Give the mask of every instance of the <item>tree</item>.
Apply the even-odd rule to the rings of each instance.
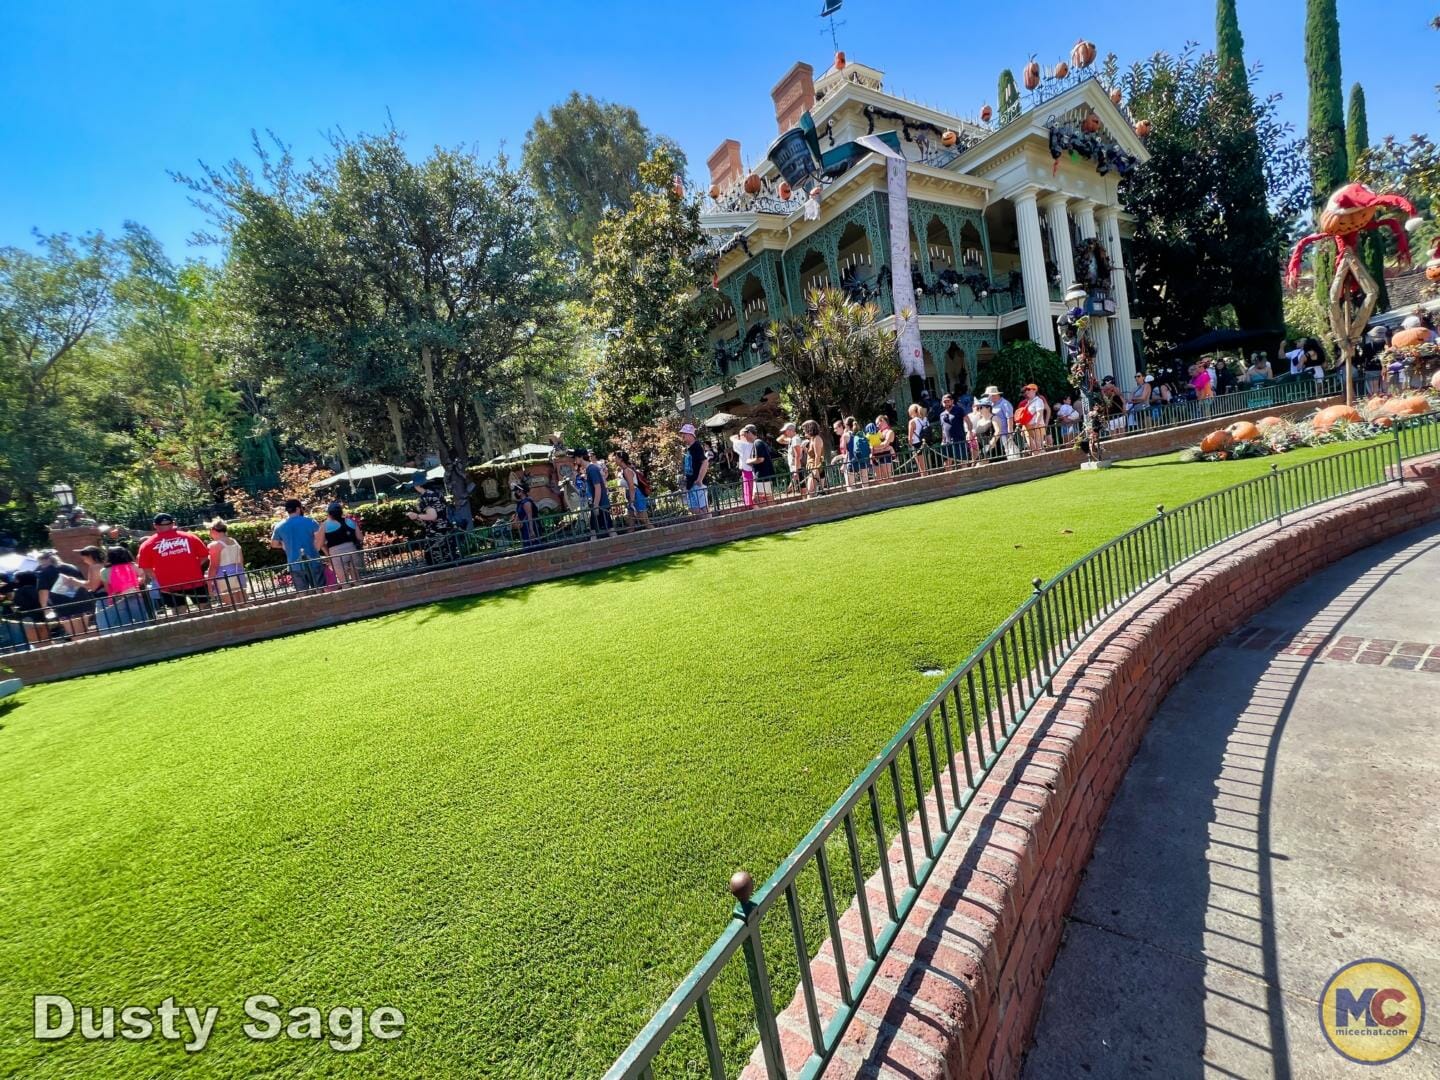
[[[299,172],[287,150],[260,152],[260,175],[238,162],[187,181],[231,243],[226,285],[230,301],[239,313],[246,359],[258,372],[279,408],[318,429],[331,428],[343,459],[350,421],[359,419],[370,427],[369,445],[392,425],[392,410],[413,421],[445,467],[446,482],[461,520],[469,520],[467,466],[487,431],[489,409],[515,393],[533,354],[552,348],[557,309],[568,293],[545,239],[535,196],[504,159],[484,165],[465,152],[436,149],[423,162],[409,160],[397,131],[334,141],[332,156]]]
[[[1203,333],[1212,312],[1238,302],[1240,288],[1255,289],[1268,273],[1278,282],[1286,228],[1311,202],[1302,144],[1277,117],[1278,97],[1270,96],[1243,110],[1236,102],[1235,83],[1223,91],[1219,56],[1188,50],[1177,55],[1161,53],[1116,74],[1133,113],[1153,123],[1147,146],[1151,160],[1121,180],[1120,199],[1137,220],[1130,258],[1135,284],[1131,311],[1144,321],[1147,340],[1163,347]],[[1235,158],[1252,135],[1258,145],[1264,184],[1263,195],[1247,197],[1270,207],[1266,216],[1238,214],[1235,208],[1246,200],[1229,189],[1237,182]],[[1233,64],[1222,78],[1235,80]],[[1268,325],[1279,331],[1279,317]],[[1249,310],[1246,319],[1263,318]]]
[[[634,430],[645,426],[682,399],[685,416],[691,415],[690,395],[712,361],[707,332],[717,293],[711,286],[713,264],[699,221],[699,201],[686,197],[677,172],[679,161],[662,145],[640,167],[640,184],[628,211],[609,210],[596,233],[587,312],[592,332],[603,342],[603,359],[594,371],[590,411],[603,428]]]
[[[997,88],[997,111],[1001,125],[1007,124],[1018,116],[1020,111],[1020,99],[1017,85],[1012,71],[1007,68],[1000,72]]]
[[[1218,115],[1215,130],[1217,167],[1228,180],[1221,183],[1216,192],[1228,239],[1239,242],[1228,243],[1235,312],[1240,324],[1247,329],[1280,329],[1283,321],[1282,286],[1276,249],[1279,236],[1267,204],[1268,194],[1264,160],[1257,128],[1255,102],[1243,53],[1244,44],[1234,0],[1217,0],[1216,54],[1217,76],[1213,105]]]
[[[1347,156],[1352,179],[1361,181],[1369,151],[1368,121],[1364,88],[1357,82],[1351,86],[1346,120]],[[1378,231],[1360,238],[1360,249],[1364,262],[1379,287],[1379,297],[1374,311],[1383,312],[1389,309],[1389,299],[1384,274],[1385,243]]]
[[[672,141],[655,136],[645,127],[634,109],[573,91],[565,101],[552,107],[547,116],[537,116],[525,139],[522,152],[523,167],[559,247],[564,254],[585,264],[591,258],[596,230],[607,211],[628,211],[634,194],[641,186],[640,167],[660,146],[666,148],[675,162],[675,174],[684,175],[685,156]]]
[[[843,415],[870,416],[889,397],[902,373],[894,330],[878,326],[879,313],[876,305],[853,302],[839,289],[814,289],[806,295],[807,314],[771,326],[772,357],[787,382],[796,414],[823,421],[832,407]]]
[[[113,307],[112,284],[119,270],[114,245],[97,232],[75,239],[63,234],[37,237],[40,253],[14,248],[0,248],[0,506],[15,503],[24,517],[37,515],[42,490],[58,479],[74,483],[93,472],[104,457],[109,433],[89,422],[87,399],[96,393],[89,348],[106,328]]]
[[[1312,205],[1317,218],[1332,192],[1346,182],[1349,178],[1341,84],[1339,26],[1335,0],[1307,0],[1305,55],[1309,89],[1309,115],[1308,134],[1313,192]],[[1316,258],[1313,263],[1316,294],[1322,306],[1328,309],[1330,284],[1334,267],[1324,258]]]

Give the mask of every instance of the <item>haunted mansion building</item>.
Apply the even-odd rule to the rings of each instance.
[[[806,291],[827,284],[878,306],[886,324],[895,324],[905,372],[893,399],[902,411],[920,392],[983,386],[987,358],[1006,343],[1025,338],[1056,349],[1055,319],[1065,311],[1064,294],[1077,280],[1086,290],[1099,371],[1129,385],[1139,351],[1138,326],[1130,317],[1125,254],[1129,224],[1116,195],[1120,177],[1146,158],[1134,125],[1094,78],[1082,73],[1046,83],[1003,122],[953,117],[885,92],[882,72],[842,58],[816,80],[809,64],[797,63],[771,91],[780,135],[761,164],[745,169],[738,141],[726,139],[709,158],[710,186],[701,221],[720,254],[715,284],[725,298],[712,334],[714,364],[691,397],[697,416],[748,410],[783,385],[766,339],[769,323],[804,313]]]

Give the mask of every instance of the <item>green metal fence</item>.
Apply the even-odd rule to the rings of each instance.
[[[1004,748],[1064,663],[1096,627],[1141,590],[1169,576],[1177,565],[1244,532],[1338,497],[1400,481],[1404,459],[1440,451],[1440,415],[1398,422],[1392,435],[1342,453],[1271,472],[1173,509],[1157,508],[1156,516],[1091,552],[1046,582],[1034,580],[1034,592],[916,711],[757,891],[743,872],[730,883],[738,901],[722,934],[608,1072],[610,1080],[651,1077],[660,1071],[721,1078],[737,1070],[757,1041],[768,1076],[786,1077],[771,971],[795,972],[811,1052],[795,1074],[805,1079],[821,1075],[949,840]],[[829,941],[839,976],[840,1002],[823,1008],[809,968],[813,942],[808,925]],[[842,944],[839,915],[854,897],[865,950],[859,959]],[[716,989],[740,970],[749,989],[744,1008],[734,1008],[735,988],[717,1006]],[[801,875],[814,872],[824,919],[815,910],[815,889],[801,890]],[[883,903],[872,902],[864,883],[877,869]],[[893,872],[886,853],[897,835],[903,860]],[[919,837],[906,826],[914,815]]]

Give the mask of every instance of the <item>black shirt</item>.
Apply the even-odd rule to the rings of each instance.
[[[757,439],[754,445],[754,453],[753,470],[755,478],[762,481],[773,480],[775,475],[774,458],[772,450],[763,439]]]
[[[698,440],[691,442],[685,451],[684,468],[684,479],[686,490],[693,488],[699,481],[701,468],[708,458],[703,447]]]

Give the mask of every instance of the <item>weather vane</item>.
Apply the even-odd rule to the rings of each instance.
[[[832,47],[838,52],[838,39],[836,33],[836,27],[846,25],[843,21],[837,23],[834,17],[841,7],[844,0],[824,0],[824,5],[820,14],[821,19],[828,19],[828,31],[832,39]],[[822,36],[827,30],[821,30]]]

